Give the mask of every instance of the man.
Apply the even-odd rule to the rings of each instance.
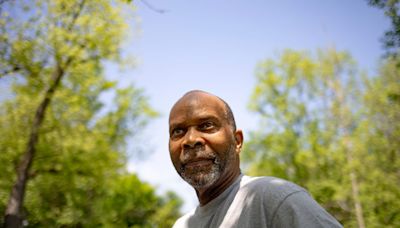
[[[169,148],[171,159],[175,168],[181,177],[195,189],[200,205],[196,208],[176,221],[174,227],[189,227],[193,228],[202,227],[276,227],[342,227],[339,223],[316,202],[309,195],[304,189],[290,182],[272,177],[251,177],[241,174],[239,156],[243,143],[243,132],[237,129],[233,114],[228,104],[217,96],[201,91],[195,90],[187,93],[177,101],[171,110],[169,118]]]

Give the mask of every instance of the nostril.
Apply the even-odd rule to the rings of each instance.
[[[182,149],[189,150],[187,149],[192,149],[203,146],[204,142],[202,141],[204,141],[198,131],[197,132],[195,128],[189,128],[185,134],[181,146],[182,144]]]
[[[194,142],[194,144],[191,144],[187,143],[183,144],[183,148],[184,150],[188,150],[199,149],[203,147],[203,143],[199,141],[195,141],[197,142]]]

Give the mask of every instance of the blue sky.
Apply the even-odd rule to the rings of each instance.
[[[230,104],[236,117],[238,127],[244,130],[245,141],[249,131],[257,129],[257,117],[248,111],[247,106],[255,81],[254,71],[257,63],[267,58],[273,58],[284,49],[315,51],[319,48],[335,48],[341,51],[349,51],[361,68],[373,74],[376,70],[379,59],[384,52],[380,40],[385,30],[389,29],[389,21],[380,10],[369,6],[365,0],[327,0],[323,1],[313,0],[292,1],[284,0],[278,1],[256,0],[204,0],[190,1],[166,0],[162,1],[147,0],[152,6],[168,11],[162,14],[153,11],[140,1],[135,1],[138,7],[136,15],[141,21],[133,25],[141,30],[126,45],[126,51],[137,58],[139,65],[132,71],[126,72],[118,78],[123,83],[134,82],[136,86],[143,88],[152,106],[162,115],[147,127],[141,136],[148,154],[141,160],[133,158],[129,164],[129,170],[136,172],[144,180],[157,186],[159,193],[169,190],[177,192],[185,201],[183,212],[187,211],[198,203],[195,194],[191,187],[181,180],[175,171],[170,161],[168,151],[168,112],[175,101],[187,91],[194,89],[202,89],[220,96]]]

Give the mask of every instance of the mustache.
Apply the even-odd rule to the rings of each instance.
[[[196,153],[185,153],[181,162],[183,165],[184,166],[188,163],[196,161],[205,160],[213,160],[217,165],[219,162],[219,160],[216,154],[211,152],[208,152],[204,150],[199,150],[201,151],[196,151]]]

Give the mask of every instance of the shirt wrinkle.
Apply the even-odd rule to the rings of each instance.
[[[295,184],[275,177],[251,177],[241,174],[232,185],[227,188],[224,192],[204,206],[200,206],[178,219],[173,228],[242,228],[265,227],[305,227],[309,228],[324,227],[343,227],[311,197],[306,190]]]
[[[286,199],[294,194],[302,192],[306,192],[303,190],[300,190],[293,192],[289,194],[285,197],[284,198],[279,204],[274,211],[273,214],[271,221],[271,224],[273,224],[275,217],[278,211],[281,206],[286,200]]]
[[[204,206],[200,206],[200,205],[196,207],[196,211],[200,217],[204,217],[208,216],[212,213],[216,211],[217,209],[223,205],[223,203],[230,194],[239,183],[243,176],[243,174],[240,174],[236,179],[233,184],[226,189],[218,196],[214,199],[205,205]]]

